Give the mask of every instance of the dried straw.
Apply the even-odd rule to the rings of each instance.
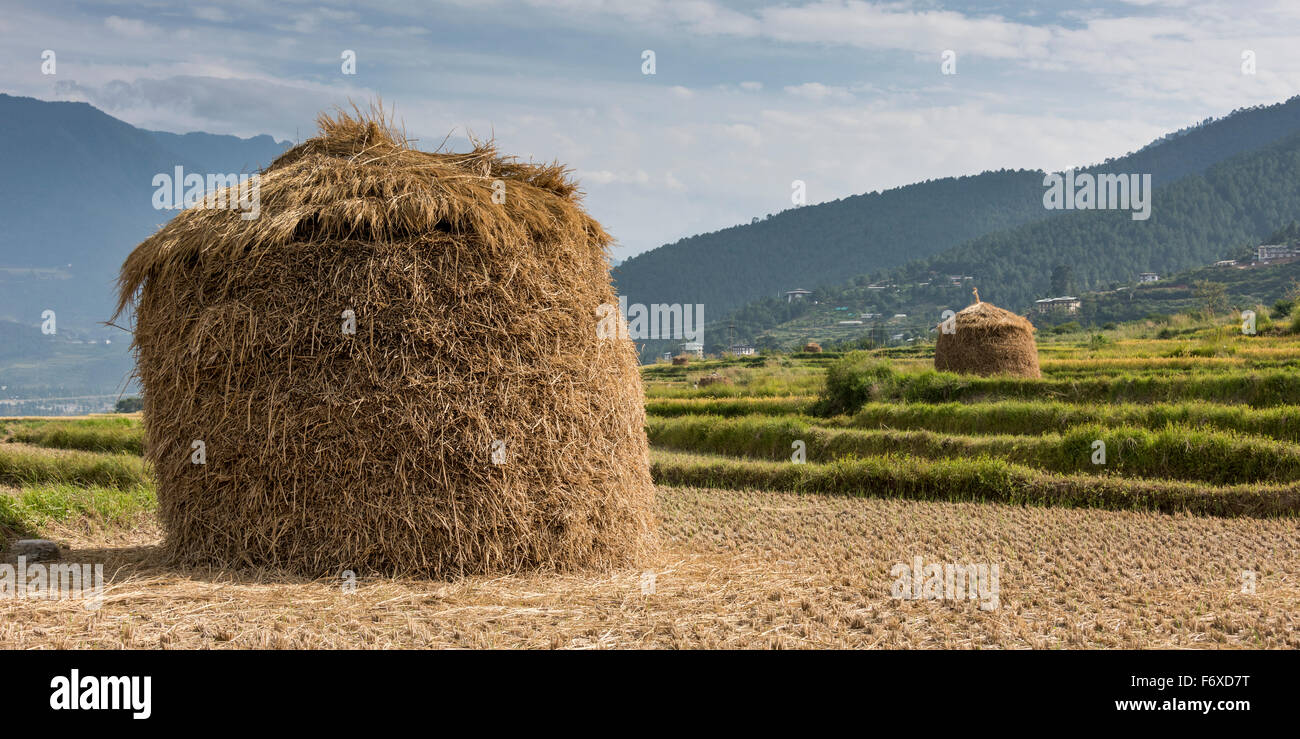
[[[732,385],[733,381],[730,377],[715,372],[698,377],[697,384],[698,387],[706,387],[712,385]]]
[[[956,313],[954,333],[945,333],[943,323],[937,327],[934,365],[936,369],[968,374],[989,375],[997,374],[1036,378],[1041,376],[1032,324],[1025,318],[985,302],[977,302]]]
[[[577,188],[562,166],[525,164],[500,156],[489,143],[462,154],[419,152],[375,111],[319,116],[320,135],[284,153],[260,176],[261,217],[242,221],[239,211],[201,206],[187,210],[133,251],[121,270],[119,311],[134,308],[137,371],[144,387],[147,457],[155,468],[167,553],[175,560],[215,566],[273,566],[313,575],[374,571],[444,577],[525,570],[625,566],[655,550],[653,498],[637,359],[629,340],[597,339],[597,306],[616,303],[604,254],[611,237],[580,208]],[[194,440],[206,443],[206,465],[191,463]],[[356,335],[343,333],[344,310],[356,313]],[[505,183],[505,203],[493,203],[494,181]]]

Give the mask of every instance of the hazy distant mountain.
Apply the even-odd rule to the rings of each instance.
[[[92,361],[114,369],[131,366],[126,351],[130,336],[99,324],[111,317],[117,271],[130,250],[173,216],[174,211],[153,208],[154,177],[182,166],[187,174],[231,174],[255,172],[290,146],[264,135],[248,139],[203,133],[176,134],[138,129],[85,103],[51,102],[0,94],[0,219],[0,321],[21,324],[0,330],[0,340],[27,348],[5,351],[0,359],[31,359],[37,356],[32,341],[45,342],[46,353],[77,346],[76,354],[92,351],[85,342],[95,340],[101,348]],[[44,365],[45,373],[0,363],[0,382],[8,394],[39,380],[43,392],[63,392],[71,389],[53,363]],[[56,335],[40,334],[43,311],[53,310],[57,318]],[[86,391],[85,382],[95,382],[91,373],[78,372],[77,391]],[[107,386],[119,383],[121,372],[118,377],[104,377]],[[68,364],[83,367],[85,360]]]
[[[290,146],[290,142],[278,142],[268,135],[262,135],[246,139],[242,139],[234,136],[195,132],[184,134],[150,131],[151,135],[166,149],[200,164],[209,172],[232,173],[254,173],[266,166]]]
[[[0,214],[6,227],[0,231],[0,318],[37,326],[42,309],[56,309],[62,326],[89,328],[109,317],[112,285],[118,268],[130,249],[171,218],[174,212],[153,208],[154,175],[172,173],[177,165],[194,174],[255,172],[289,146],[263,135],[249,139],[200,133],[180,135],[137,129],[85,103],[49,102],[0,94],[0,192]]]
[[[786,290],[842,284],[855,275],[880,272],[919,259],[936,256],[983,235],[1041,221],[1055,213],[1042,208],[1043,172],[1004,170],[966,177],[941,179],[785,211],[753,223],[687,238],[628,259],[614,271],[618,291],[632,303],[703,303],[711,321],[742,305]],[[1268,145],[1300,130],[1300,100],[1299,96],[1281,104],[1238,111],[1222,119],[1210,120],[1167,136],[1133,153],[1080,171],[1151,174],[1156,186],[1205,170],[1233,155]],[[851,156],[869,156],[869,152],[853,152]]]

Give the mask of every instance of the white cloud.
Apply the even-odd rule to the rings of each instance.
[[[229,20],[229,16],[224,11],[219,8],[207,6],[193,8],[192,12],[198,18],[212,22],[225,22]]]
[[[762,137],[758,129],[751,125],[747,124],[733,124],[722,126],[720,134],[723,140],[733,140],[754,147],[762,146]]]
[[[161,34],[161,28],[137,19],[128,19],[113,15],[105,18],[104,25],[110,30],[122,35],[132,37],[146,37]]]
[[[804,179],[814,199],[831,199],[923,180],[1005,167],[1064,169],[1128,152],[1175,128],[1243,106],[1275,102],[1300,92],[1300,56],[1294,53],[1300,3],[1260,0],[1247,10],[1226,0],[1089,10],[1048,24],[910,2],[869,3],[856,0],[772,1],[727,7],[709,0],[469,0],[442,6],[434,19],[422,5],[387,2],[365,6],[327,0],[319,11],[301,6],[286,14],[255,4],[221,4],[222,12],[147,15],[148,23],[82,6],[58,14],[33,6],[7,11],[0,26],[60,52],[58,77],[42,77],[27,45],[0,42],[0,68],[16,71],[4,80],[5,91],[44,97],[79,97],[134,125],[164,130],[307,137],[316,111],[382,94],[414,136],[431,147],[453,132],[452,147],[461,147],[466,129],[490,136],[507,152],[549,161],[556,158],[577,169],[592,213],[621,239],[620,256],[788,208],[791,179]],[[585,38],[628,51],[625,75],[581,47]],[[660,50],[659,76],[639,75],[639,52],[646,47]],[[360,74],[340,75],[338,51],[358,49]],[[940,75],[939,52],[948,47],[959,53],[959,75]],[[1257,51],[1258,75],[1240,74],[1240,51]]]
[[[643,26],[674,27],[686,26],[696,33],[711,35],[717,34],[751,36],[757,32],[760,22],[751,15],[730,9],[718,3],[707,0],[525,0],[525,4],[535,7],[544,8],[568,15],[586,17],[606,15],[634,22]]]
[[[129,82],[114,80],[101,85],[83,84],[71,79],[55,81],[57,99],[84,101],[140,127],[181,132],[202,131],[248,136],[267,133],[281,139],[310,135],[315,128],[306,126],[320,110],[336,105],[346,105],[349,99],[363,102],[374,97],[374,93],[364,88],[336,87],[305,81],[277,81],[199,76],[176,76],[160,78],[142,78]]]
[[[344,11],[321,7],[316,7],[304,10],[290,17],[292,24],[277,24],[277,28],[305,35],[312,35],[328,30],[335,30],[339,28],[354,28],[361,22],[361,17],[357,12],[348,10]]]
[[[606,185],[617,184],[645,185],[651,182],[650,175],[642,169],[628,171],[612,171],[608,170],[582,171],[574,173],[580,182]]]
[[[761,10],[763,35],[783,41],[836,44],[863,48],[904,50],[920,53],[934,53],[947,48],[960,49],[970,53],[996,58],[1018,58],[1045,47],[1055,33],[1052,29],[1013,22],[997,16],[974,17],[959,12],[938,10],[914,10],[896,5],[884,5],[848,0],[844,1],[827,0],[803,6],[773,6]]]
[[[854,95],[847,89],[843,87],[825,85],[817,82],[808,82],[795,86],[788,86],[784,88],[786,92],[794,96],[816,101],[849,101],[854,99]]]

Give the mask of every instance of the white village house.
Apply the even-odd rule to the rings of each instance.
[[[1264,263],[1281,259],[1287,259],[1300,257],[1300,246],[1295,246],[1284,244],[1275,244],[1271,245],[1259,245],[1257,248],[1257,262]]]
[[[1035,301],[1035,309],[1039,314],[1062,313],[1066,313],[1073,314],[1078,312],[1081,307],[1081,299],[1071,296],[1061,296],[1063,297],[1046,298]]]

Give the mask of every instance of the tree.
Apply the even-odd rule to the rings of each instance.
[[[1294,302],[1300,302],[1300,280],[1293,280],[1284,294],[1284,299]]]
[[[1208,317],[1212,318],[1227,308],[1227,290],[1225,284],[1206,280],[1199,280],[1194,283],[1196,299],[1202,304]]]
[[[1286,226],[1274,232],[1267,237],[1266,243],[1271,244],[1287,244],[1295,241],[1300,240],[1300,223],[1293,220]]]
[[[136,396],[132,396],[119,399],[115,405],[114,411],[118,413],[131,413],[143,410],[143,402],[141,398]]]
[[[1059,264],[1053,268],[1051,275],[1051,288],[1052,296],[1065,296],[1070,295],[1073,288],[1074,279],[1073,268],[1068,265]]]

